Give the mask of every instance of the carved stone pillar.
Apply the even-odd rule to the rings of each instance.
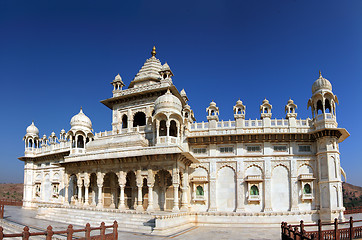
[[[236,188],[237,200],[237,205],[236,212],[244,212],[245,210],[244,201],[245,203],[245,196],[244,183],[243,174],[244,170],[244,166],[243,161],[238,161],[237,166],[237,184]]]
[[[298,203],[298,197],[299,199],[298,192],[298,179],[296,177],[292,177],[291,180],[291,211],[297,211],[299,210]]]
[[[175,166],[173,167],[172,176],[172,180],[174,193],[173,206],[172,212],[179,212],[179,202],[178,195],[179,185],[180,180],[179,179],[179,175],[177,166]]]
[[[216,178],[210,178],[210,197],[209,201],[210,203],[208,211],[210,212],[214,212],[217,211],[216,198]]]
[[[97,178],[98,194],[98,201],[97,208],[103,208],[103,197],[102,190],[104,179],[103,180],[104,174],[100,172],[98,172],[97,174]]]
[[[78,202],[77,200],[78,205],[83,205],[82,198],[82,191],[83,181],[79,175],[77,179],[78,193]]]
[[[151,212],[154,211],[153,202],[153,193],[154,179],[154,175],[152,170],[150,168],[148,171],[148,182],[147,180],[148,188],[148,201],[147,212]]]
[[[120,171],[118,174],[118,181],[120,188],[120,200],[118,208],[121,210],[125,210],[126,209],[125,202],[125,198],[124,191],[126,183],[126,173],[124,171]]]
[[[90,178],[89,180],[90,175],[86,173],[84,176],[85,177],[84,180],[85,193],[85,197],[84,206],[89,206],[89,192],[90,182]]]
[[[143,208],[142,201],[143,203],[142,192],[143,180],[141,174],[141,170],[137,170],[136,181],[138,191],[137,198],[137,204],[136,211],[141,211],[145,210]]]
[[[64,199],[64,203],[65,205],[69,205],[69,200],[68,202],[69,194],[69,189],[68,191],[69,185],[69,176],[66,172],[64,175],[64,184],[65,182],[64,186],[65,188]]]
[[[183,174],[182,183],[181,192],[182,190],[181,207],[181,211],[185,211],[184,212],[188,211],[188,178],[188,166],[186,166],[186,168]]]
[[[264,201],[265,203],[264,208],[264,212],[272,212],[273,210],[272,211],[271,200],[271,180],[270,178],[266,178],[265,181],[265,185],[264,190],[265,188]]]

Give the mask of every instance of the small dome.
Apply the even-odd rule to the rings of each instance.
[[[291,99],[289,99],[287,103],[288,104],[294,104],[294,101]]]
[[[312,88],[312,94],[313,94],[318,91],[323,89],[326,90],[332,91],[332,86],[330,82],[326,79],[322,77],[321,72],[320,75],[318,79],[313,83]]]
[[[167,63],[167,62],[162,66],[161,71],[170,71],[171,70],[168,64]]]
[[[92,129],[92,123],[90,119],[83,113],[82,108],[81,108],[79,113],[77,115],[73,116],[70,122],[71,128],[78,126],[86,127],[87,128]]]
[[[265,98],[262,103],[263,104],[269,104],[269,101]]]
[[[27,127],[26,132],[27,135],[37,135],[38,137],[39,132],[38,128],[34,125],[34,123],[33,121],[31,125]]]
[[[186,93],[184,89],[182,89],[180,93],[181,96],[186,96]]]
[[[243,102],[239,99],[236,103],[236,105],[243,105]]]
[[[210,106],[212,106],[216,107],[216,103],[212,100],[212,102],[210,102]]]
[[[161,111],[171,111],[176,112],[179,114],[181,114],[182,106],[181,101],[175,96],[171,93],[169,89],[168,89],[166,93],[163,95],[157,98],[155,102],[155,108],[154,106],[155,111],[155,115],[156,114]]]

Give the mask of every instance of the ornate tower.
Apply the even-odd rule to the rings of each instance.
[[[317,149],[316,153],[317,157],[317,166],[318,172],[317,181],[318,193],[317,197],[320,204],[320,218],[325,221],[332,221],[336,218],[343,219],[343,204],[342,189],[341,172],[338,143],[345,139],[340,137],[344,132],[337,128],[336,113],[336,103],[338,103],[337,97],[332,93],[332,84],[319,73],[319,77],[314,83],[312,87],[312,96],[308,103],[308,107],[311,106],[313,118],[312,123],[315,130],[314,135],[317,142]]]

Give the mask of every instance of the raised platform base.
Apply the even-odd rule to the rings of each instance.
[[[90,207],[67,206],[57,205],[39,205],[38,208],[37,218],[72,224],[85,225],[87,222],[94,226],[98,226],[102,221],[107,224],[112,224],[115,220],[118,222],[120,231],[134,232],[159,235],[171,235],[179,232],[194,226],[207,226],[230,227],[248,227],[262,225],[266,227],[280,226],[281,222],[285,221],[292,224],[297,223],[302,219],[306,223],[316,222],[319,217],[318,210],[301,212],[266,213],[262,212],[258,213],[234,212],[206,212],[198,213],[194,212],[178,213],[167,212],[151,213],[144,212],[140,213],[133,210],[128,210],[124,211],[116,209],[98,209]]]

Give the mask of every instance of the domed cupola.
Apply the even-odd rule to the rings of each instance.
[[[319,70],[319,78],[313,83],[312,88],[312,94],[313,94],[320,90],[328,90],[332,92],[332,86],[328,79],[323,78],[321,73]]]
[[[85,128],[91,131],[92,129],[92,124],[90,119],[83,113],[82,108],[81,108],[79,113],[77,115],[73,116],[70,122],[71,128],[71,129],[80,128]]]
[[[84,114],[82,108],[81,108],[79,113],[77,115],[73,116],[70,122],[71,128],[68,132],[66,138],[70,140],[72,144],[71,145],[72,149],[71,154],[80,153],[84,153],[85,144],[89,142],[90,141],[92,141],[94,136],[92,132],[92,123],[90,119]]]
[[[39,132],[38,128],[34,125],[34,122],[32,122],[32,124],[27,127],[26,132],[26,136],[38,137],[39,136]]]
[[[166,93],[163,95],[157,98],[154,104],[155,104],[154,108],[155,112],[155,116],[156,115],[161,112],[164,112],[175,113],[179,115],[181,115],[182,108],[182,104],[180,100],[170,92],[169,88]]]
[[[338,104],[338,99],[336,95],[332,91],[332,85],[327,79],[323,78],[321,73],[319,70],[319,78],[313,83],[312,88],[312,96],[308,102],[308,108],[311,107],[313,118],[313,124],[316,129],[331,128],[335,128],[339,125],[336,120],[336,104]]]
[[[32,124],[28,126],[26,130],[26,134],[23,138],[23,139],[25,142],[25,153],[30,152],[28,151],[32,152],[36,149],[34,148],[39,148],[39,132],[38,128],[34,125],[34,122],[32,122]]]

